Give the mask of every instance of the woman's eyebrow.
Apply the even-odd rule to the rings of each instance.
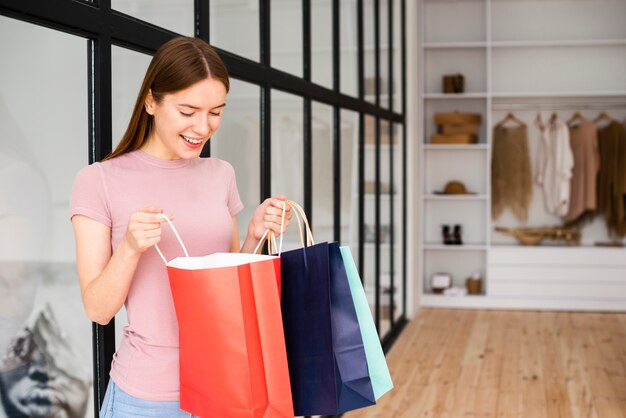
[[[200,109],[200,108],[193,105],[182,103],[180,103],[179,106],[182,106],[190,108],[196,110]],[[220,108],[226,106],[226,102],[222,104],[211,108],[211,110]]]

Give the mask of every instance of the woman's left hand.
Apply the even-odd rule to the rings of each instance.
[[[270,229],[277,237],[287,229],[292,215],[290,206],[286,204],[284,196],[274,196],[263,201],[255,210],[248,228],[248,235],[250,235],[256,240],[260,240],[266,230]],[[281,220],[283,212],[283,207],[285,207],[285,215],[282,232],[281,229]]]

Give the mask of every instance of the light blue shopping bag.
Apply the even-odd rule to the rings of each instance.
[[[360,277],[350,250],[348,247],[340,247],[341,253],[344,263],[361,333],[374,394],[377,400],[384,394],[393,388],[393,384],[379,338]]]

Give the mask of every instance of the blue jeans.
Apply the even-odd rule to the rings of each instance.
[[[149,401],[140,399],[127,394],[110,379],[100,413],[100,418],[123,418],[146,417],[179,418],[187,418],[194,417],[193,415],[180,409],[180,405],[178,401]]]

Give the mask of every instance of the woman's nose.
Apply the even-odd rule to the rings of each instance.
[[[203,137],[208,135],[210,131],[210,129],[208,117],[204,116],[200,117],[195,126],[194,129],[196,133]]]

